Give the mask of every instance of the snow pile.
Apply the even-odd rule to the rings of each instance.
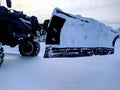
[[[55,8],[53,12],[52,17],[55,16],[61,17],[61,18],[65,19],[65,22],[62,28],[60,36],[60,45],[54,45],[52,46],[59,47],[107,47],[111,48],[113,47],[112,43],[114,38],[115,38],[116,34],[111,27],[107,26],[92,18],[89,18],[83,17],[80,15],[74,15],[68,14],[57,8]]]
[[[115,29],[118,34],[120,35],[120,26],[119,28]]]

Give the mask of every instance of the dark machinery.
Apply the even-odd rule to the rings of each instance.
[[[10,0],[6,0],[6,1],[8,8],[4,7],[5,6],[0,6],[0,41],[2,44],[3,45],[7,45],[11,47],[15,47],[17,45],[19,46],[19,50],[21,55],[24,56],[37,56],[40,50],[39,39],[39,35],[36,33],[39,32],[40,29],[39,26],[40,28],[37,18],[38,17],[32,16],[31,17],[26,15],[27,14],[23,14],[23,12],[14,10],[12,9],[8,9],[11,8],[11,2]],[[1,64],[2,62],[2,61],[0,62]]]

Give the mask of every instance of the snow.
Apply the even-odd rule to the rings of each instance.
[[[120,40],[117,40],[115,48],[115,54],[111,55],[103,56],[80,57],[76,58],[43,58],[44,50],[44,43],[41,43],[41,53],[36,57],[23,57],[18,54],[17,47],[13,49],[5,46],[5,52],[9,54],[5,54],[5,61],[0,69],[0,90],[119,90],[120,88],[120,77],[119,79],[120,73],[120,56],[119,58],[120,52],[120,47],[119,49],[120,44]]]
[[[113,55],[95,56],[84,57],[70,58],[43,58],[44,53],[45,49],[45,43],[40,43],[41,47],[41,49],[40,54],[36,57],[26,57],[20,56],[18,51],[18,47],[13,48],[7,47],[9,46],[4,46],[5,52],[5,57],[4,62],[0,68],[0,90],[120,90],[120,43],[120,39],[118,39],[115,46],[115,52]],[[101,28],[105,29],[104,25],[100,23]],[[109,43],[110,42],[106,43],[100,42],[101,44],[105,45]],[[112,37],[112,34],[106,36],[106,38],[111,36]],[[92,27],[92,24],[90,24],[90,27],[95,28],[97,27]],[[82,28],[87,28],[86,26]],[[91,33],[91,37],[92,39],[92,35]],[[102,35],[101,33],[101,37],[103,37]],[[94,42],[95,38],[93,38]],[[71,27],[66,27],[69,28]]]
[[[65,22],[61,30],[60,39],[60,45],[52,45],[50,46],[57,47],[102,47],[113,48],[113,47],[112,43],[114,39],[117,35],[113,30],[112,27],[106,25],[92,18],[83,17],[80,15],[75,15],[69,14],[64,12],[58,8],[55,8],[53,12],[52,17],[55,16],[57,16],[65,19]]]

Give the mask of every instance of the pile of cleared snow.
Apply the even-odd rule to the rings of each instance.
[[[115,29],[115,30],[120,36],[120,28],[116,28],[118,29]]]
[[[92,18],[83,17],[80,15],[74,15],[66,13],[61,10],[57,8],[55,8],[53,12],[52,17],[55,16],[57,16],[61,18],[65,19],[65,22],[62,28],[60,36],[60,45],[54,45],[52,46],[59,47],[111,47],[109,48],[113,47],[112,43],[114,38],[115,38],[116,34],[111,27],[108,26]]]
[[[115,50],[114,55],[118,56],[119,58],[120,54],[120,38],[118,39],[117,40],[115,44]]]

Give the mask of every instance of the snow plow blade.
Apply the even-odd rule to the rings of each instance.
[[[96,48],[98,47],[94,48],[57,48],[47,47],[45,51],[45,55],[44,56],[45,58],[60,57],[81,57],[85,56],[100,55],[106,55],[113,54],[114,53],[114,49],[110,48]]]
[[[79,15],[75,15],[69,14],[64,12],[58,8],[55,8],[47,28],[46,45],[46,47],[44,57],[46,58],[63,57],[79,57],[97,55],[106,55],[113,54],[114,52],[114,45],[116,38],[119,35],[110,27],[105,25],[94,19],[90,18],[83,17]]]

